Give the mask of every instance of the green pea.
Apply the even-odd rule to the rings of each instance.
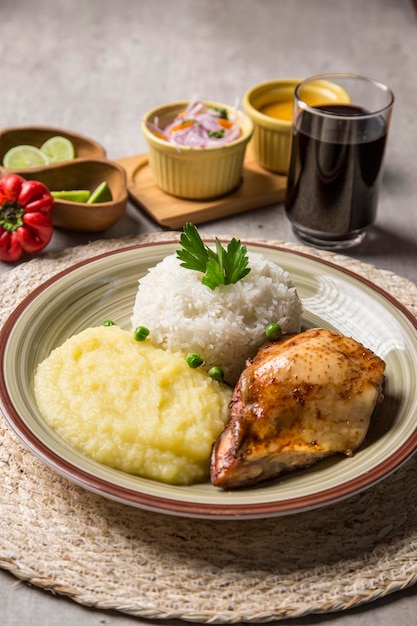
[[[186,357],[186,361],[189,366],[190,367],[194,369],[199,367],[204,364],[204,359],[199,355],[195,353],[188,353]]]
[[[135,330],[133,334],[135,340],[138,341],[143,341],[147,338],[150,333],[149,329],[143,326],[138,326]]]
[[[117,324],[114,321],[110,320],[106,320],[101,324],[106,327],[110,326],[114,326]]]
[[[265,332],[268,339],[272,341],[276,341],[281,338],[282,334],[283,334],[281,326],[277,323],[271,323],[267,325]]]
[[[208,372],[209,375],[215,380],[219,382],[223,382],[224,380],[224,373],[221,367],[217,366],[213,366]]]

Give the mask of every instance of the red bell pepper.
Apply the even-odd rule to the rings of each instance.
[[[53,223],[50,213],[54,204],[54,200],[48,188],[42,182],[31,180],[26,180],[17,174],[10,174],[0,180],[0,259],[7,262],[17,261],[26,253],[35,253],[40,251],[50,242],[53,232]]]

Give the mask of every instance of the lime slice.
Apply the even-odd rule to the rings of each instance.
[[[90,195],[90,191],[86,190],[64,190],[60,191],[51,191],[51,195],[56,199],[74,202],[85,203],[89,200]]]
[[[109,185],[104,181],[97,186],[92,192],[90,197],[87,202],[91,204],[92,203],[97,203],[108,202],[112,200],[112,194]]]
[[[24,169],[44,166],[49,164],[49,158],[39,149],[30,145],[19,145],[8,150],[4,156],[3,161],[4,167],[14,169]]]
[[[65,137],[61,136],[54,136],[49,139],[41,146],[40,150],[46,155],[50,162],[58,162],[75,159],[75,149],[71,141]]]

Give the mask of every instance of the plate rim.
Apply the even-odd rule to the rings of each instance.
[[[366,482],[362,474],[338,485],[310,494],[306,494],[289,500],[242,503],[199,503],[146,493],[113,483],[105,478],[97,476],[85,469],[81,468],[63,458],[36,436],[14,406],[8,391],[5,379],[5,356],[9,335],[20,316],[37,296],[64,277],[85,266],[109,257],[139,249],[171,246],[178,243],[178,237],[167,240],[137,243],[98,254],[77,262],[59,271],[29,292],[13,310],[8,317],[0,330],[0,406],[7,423],[27,448],[47,465],[62,476],[84,488],[110,499],[144,509],[172,515],[210,519],[243,519],[276,517],[318,508],[345,499],[371,487],[392,473],[404,463],[417,448],[417,425],[402,444],[385,459],[366,472]],[[383,288],[352,270],[336,263],[300,250],[290,249],[267,240],[255,240],[241,238],[242,244],[263,249],[269,249],[313,261],[348,276],[381,296],[406,318],[417,331],[417,320],[404,304]],[[202,237],[207,243],[214,242],[214,237]],[[227,238],[219,237],[221,241]]]

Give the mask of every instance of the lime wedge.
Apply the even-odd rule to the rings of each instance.
[[[90,195],[90,191],[86,190],[64,190],[60,191],[51,191],[51,195],[56,199],[74,202],[85,203],[89,200]]]
[[[105,180],[97,186],[93,191],[90,197],[87,202],[91,204],[96,203],[108,202],[112,200],[112,194],[109,186]]]
[[[71,141],[65,137],[61,136],[54,136],[44,142],[40,149],[47,157],[51,163],[75,159],[75,149]]]
[[[16,169],[24,169],[44,166],[49,164],[49,158],[39,149],[30,145],[18,145],[7,151],[3,159],[3,166],[7,168]]]

